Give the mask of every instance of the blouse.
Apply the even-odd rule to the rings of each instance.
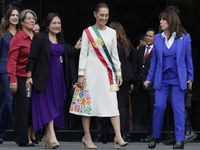
[[[13,38],[10,43],[8,56],[7,61],[7,67],[8,75],[10,79],[10,83],[17,83],[17,75],[22,77],[26,77],[27,75],[26,68],[26,64],[28,60],[28,56],[30,52],[30,46],[32,41],[31,39],[26,32],[22,29],[13,37]]]

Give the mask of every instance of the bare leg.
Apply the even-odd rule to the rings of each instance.
[[[31,133],[31,125],[28,129],[28,140],[29,140],[28,144],[32,144],[31,137],[30,139]]]
[[[48,148],[53,149],[59,147],[60,144],[59,143],[57,140],[54,129],[54,120],[50,121],[50,122],[46,124],[44,137],[43,138],[42,140],[43,148]]]
[[[45,137],[47,138],[51,138],[49,139],[50,143],[52,143],[56,141],[57,141],[57,140],[54,129],[54,121],[53,120],[48,123],[47,124],[45,130]]]
[[[82,140],[83,142],[84,140],[84,143],[88,146],[94,146],[94,144],[91,138],[90,129],[90,117],[82,116],[82,121],[84,132],[84,136]]]
[[[33,131],[33,126],[31,126],[31,136],[30,137],[34,140],[36,140],[35,133],[35,131]]]
[[[120,128],[120,117],[118,116],[113,116],[115,117],[110,117],[111,122],[113,126],[115,133],[116,141],[117,139],[118,143],[123,143],[124,141],[121,135]]]

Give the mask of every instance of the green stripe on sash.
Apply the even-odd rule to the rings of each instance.
[[[103,39],[100,34],[95,25],[92,26],[92,27],[98,38],[100,38],[103,42],[103,46],[102,47],[110,63],[111,63],[115,78],[116,82],[117,85],[117,72],[115,68],[112,60],[107,48]]]

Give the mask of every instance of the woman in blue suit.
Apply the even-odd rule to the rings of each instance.
[[[170,90],[172,91],[172,105],[174,116],[175,132],[176,142],[172,149],[184,149],[184,142],[185,121],[184,110],[185,112],[184,103],[184,93],[187,88],[188,83],[191,90],[192,86],[193,78],[193,65],[191,53],[191,40],[190,35],[186,33],[183,29],[179,18],[175,12],[171,11],[162,11],[159,16],[161,29],[163,30],[163,32],[154,36],[154,44],[151,63],[149,73],[146,80],[144,84],[147,88],[154,79],[155,99],[154,111],[153,124],[153,137],[148,146],[150,148],[155,148],[157,143],[159,143],[159,138],[161,133],[167,97]]]
[[[3,138],[5,134],[7,127],[9,119],[11,119],[12,113],[12,101],[13,95],[12,97],[12,92],[9,87],[10,84],[9,81],[7,70],[7,58],[9,50],[9,45],[12,38],[17,32],[19,30],[18,21],[19,14],[20,12],[18,8],[16,7],[9,7],[7,11],[3,22],[0,27],[0,80],[2,83],[5,95],[2,102],[0,109],[0,144],[4,143],[3,142]]]

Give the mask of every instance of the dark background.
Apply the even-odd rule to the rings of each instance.
[[[74,45],[82,33],[83,29],[95,23],[95,19],[93,13],[95,7],[97,3],[102,2],[107,3],[110,9],[110,16],[108,24],[113,21],[117,21],[121,23],[125,29],[128,37],[131,41],[134,47],[137,47],[137,43],[136,38],[139,34],[145,34],[146,28],[154,28],[157,30],[159,25],[158,14],[162,11],[169,5],[174,5],[178,6],[181,12],[181,17],[182,25],[191,36],[192,42],[192,52],[194,68],[194,79],[193,88],[194,94],[192,107],[191,122],[194,130],[200,131],[200,88],[199,84],[200,60],[199,58],[200,54],[200,27],[200,0],[0,0],[0,19],[5,15],[5,11],[8,6],[12,4],[18,6],[22,10],[27,8],[32,10],[36,12],[38,19],[40,25],[45,16],[50,12],[55,12],[59,14],[62,18],[62,25],[64,32],[65,40],[72,45]],[[136,100],[132,100],[133,116],[133,132],[141,131],[145,131],[145,128],[143,124],[143,118],[141,115],[141,107],[138,99],[134,99]],[[65,103],[65,108],[66,130],[82,130],[82,126],[80,116],[68,115],[69,105],[71,100],[69,98]],[[91,124],[91,129],[96,130],[98,129],[98,119],[94,117]],[[169,111],[170,128],[173,128],[173,115],[169,107]],[[165,121],[163,131],[167,131],[169,127],[167,127],[167,117],[165,117]],[[3,93],[0,84],[0,102],[4,94]]]

